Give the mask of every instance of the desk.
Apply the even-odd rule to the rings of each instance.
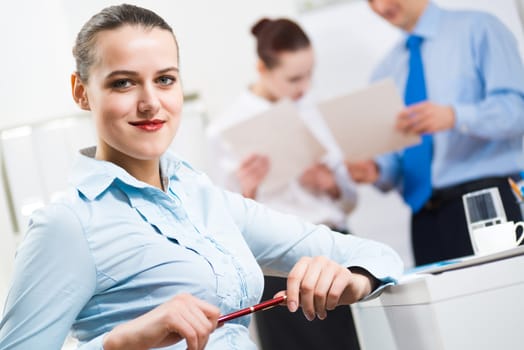
[[[524,246],[488,257],[467,259],[458,263],[445,266],[434,266],[426,271],[422,270],[417,273],[403,276],[398,285],[387,288],[379,298],[352,305],[362,350],[463,350],[524,349],[524,339],[521,332],[524,326]]]

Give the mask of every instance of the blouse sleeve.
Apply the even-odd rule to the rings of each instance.
[[[255,257],[266,273],[285,276],[302,256],[326,256],[343,265],[349,267],[357,266],[365,269],[384,283],[394,282],[401,274],[403,270],[403,264],[397,253],[392,249],[384,244],[352,235],[344,235],[331,231],[328,227],[321,225],[313,225],[294,216],[281,214],[251,200],[225,192],[226,202]]]
[[[60,349],[77,315],[94,293],[96,286],[96,269],[83,232],[83,228],[72,210],[63,205],[55,204],[33,214],[28,231],[16,253],[14,275],[5,306],[4,313],[0,326],[0,348],[19,349]],[[100,347],[85,347],[93,349]]]

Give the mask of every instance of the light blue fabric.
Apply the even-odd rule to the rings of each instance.
[[[477,178],[515,173],[523,169],[522,138],[524,134],[524,71],[515,38],[503,24],[492,15],[474,11],[450,11],[442,9],[430,2],[412,33],[424,37],[422,51],[428,100],[441,105],[451,105],[455,110],[456,124],[453,129],[433,134],[432,188],[441,188]],[[392,77],[401,91],[405,88],[409,54],[405,47],[405,37],[392,50],[379,65],[372,76],[374,81],[388,77]],[[377,161],[381,170],[381,177],[376,184],[382,189],[401,188],[402,181],[401,166],[402,151],[380,157]]]
[[[404,150],[402,161],[403,183],[403,197],[406,202],[411,208],[413,212],[418,212],[431,195],[431,169],[432,147],[432,136],[428,134],[423,136],[420,144],[410,147]],[[409,58],[409,68],[404,97],[405,104],[409,105],[421,102],[427,99],[422,58],[421,57],[421,46],[423,42],[423,38],[415,35],[410,35],[406,41],[406,45],[410,53]]]
[[[94,149],[83,151],[91,156],[79,156],[72,178],[74,189],[55,203],[35,213],[32,217],[29,229],[17,253],[14,277],[0,326],[0,349],[59,349],[69,331],[82,342],[81,349],[102,349],[103,336],[118,324],[137,317],[180,293],[190,293],[219,307],[223,314],[258,303],[263,287],[262,271],[259,266],[286,274],[300,257],[307,255],[326,255],[347,266],[362,266],[387,285],[402,273],[402,264],[398,256],[389,247],[352,236],[334,233],[324,226],[316,226],[270,210],[252,201],[213,186],[205,175],[168,153],[161,159],[161,167],[166,193],[139,181],[114,164],[93,159]],[[227,323],[212,334],[208,349],[255,349],[248,332],[249,317],[243,317]],[[186,349],[185,341],[168,349]]]

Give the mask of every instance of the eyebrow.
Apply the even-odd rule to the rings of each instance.
[[[136,76],[140,75],[135,71],[125,70],[115,70],[117,71],[113,71],[106,76],[106,79],[109,79],[115,76],[123,75],[128,76]],[[157,71],[156,74],[163,74],[172,71],[180,72],[178,68],[173,66],[174,67],[170,67]]]

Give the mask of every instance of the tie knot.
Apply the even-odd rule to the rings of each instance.
[[[415,35],[409,35],[406,42],[406,45],[410,50],[413,49],[419,48],[423,40],[423,38],[419,36]]]

